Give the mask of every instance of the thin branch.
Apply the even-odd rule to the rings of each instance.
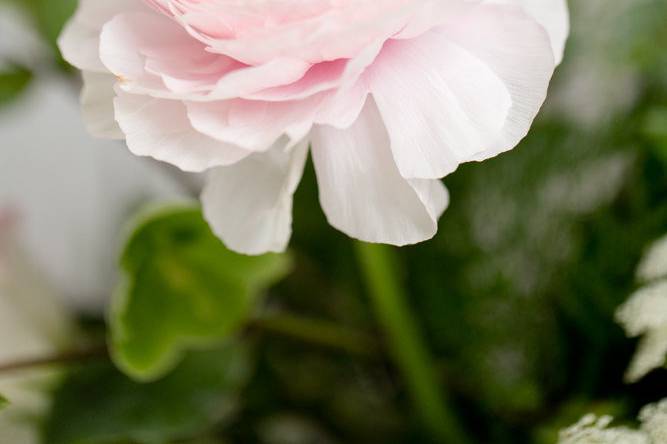
[[[247,328],[283,336],[313,345],[336,350],[347,353],[369,357],[377,356],[379,347],[370,335],[340,326],[332,322],[281,314],[262,317],[250,321]],[[110,358],[107,345],[99,344],[87,348],[74,350],[2,364],[0,364],[0,374],[10,373],[42,367],[63,366]]]
[[[96,345],[89,348],[64,352],[47,356],[21,360],[6,364],[0,364],[0,373],[8,373],[37,368],[42,367],[61,366],[81,363],[95,360],[108,359],[108,351],[106,345]]]

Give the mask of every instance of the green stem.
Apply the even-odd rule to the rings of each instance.
[[[417,323],[410,310],[406,294],[399,283],[395,272],[394,261],[394,253],[390,247],[376,244],[356,243],[357,254],[361,268],[378,320],[388,339],[390,351],[397,366],[402,373],[411,396],[424,424],[439,442],[455,444],[462,444],[468,442],[455,416],[446,402],[443,390],[439,384],[433,361],[421,336]]]

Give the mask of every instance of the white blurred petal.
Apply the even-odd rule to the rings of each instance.
[[[649,436],[653,443],[663,443],[667,442],[667,398],[657,403],[644,407],[640,413],[639,418],[642,423],[641,429]]]
[[[88,71],[83,71],[83,78],[84,85],[81,95],[82,110],[85,123],[90,134],[96,137],[107,139],[124,139],[124,135],[115,120],[114,113],[114,104],[113,102],[115,97],[114,86],[117,80],[113,75]]]
[[[626,375],[626,379],[631,382],[636,382],[654,369],[665,365],[667,358],[667,280],[662,280],[644,287],[635,292],[626,303],[619,308],[616,315],[617,320],[624,328],[627,334],[632,337],[643,335]]]
[[[2,64],[7,62],[19,64],[23,66],[30,67],[50,57],[49,49],[32,27],[29,20],[22,11],[10,3],[6,2],[0,2],[0,68],[3,68]]]
[[[120,243],[119,232],[121,226],[136,207],[147,200],[182,198],[186,193],[182,186],[156,164],[148,163],[131,155],[121,143],[91,139],[83,127],[75,94],[68,83],[54,78],[38,79],[22,101],[0,111],[0,130],[3,140],[0,156],[0,206],[15,209],[22,221],[21,241],[37,265],[75,307],[96,311],[106,299],[113,285],[117,254]]]
[[[72,332],[69,318],[62,305],[55,297],[54,290],[46,283],[44,278],[30,265],[30,261],[18,247],[14,234],[21,227],[0,223],[0,365],[54,354],[65,345]],[[10,405],[0,412],[0,442],[15,444],[38,444],[37,425],[25,420],[27,416],[35,417],[43,412],[47,406],[47,395],[42,388],[53,379],[54,373],[53,369],[42,369],[0,374],[0,392],[9,399]],[[0,220],[3,211],[0,207]],[[16,218],[15,223],[21,223]]]
[[[638,336],[652,329],[659,328],[667,324],[667,280],[663,280],[644,287],[635,292],[626,303],[621,306],[617,313],[617,319],[624,327],[629,336]]]
[[[641,282],[647,282],[662,278],[667,276],[667,236],[665,236],[654,243],[643,257],[637,271],[637,276]]]
[[[626,427],[609,427],[614,419],[608,416],[598,417],[592,414],[588,414],[575,425],[564,430],[560,434],[558,444],[652,444],[646,435],[640,431],[630,429]]]

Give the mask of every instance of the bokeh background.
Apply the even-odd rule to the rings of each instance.
[[[0,413],[0,443],[15,444],[411,443],[437,442],[420,421],[403,378],[386,347],[385,335],[372,309],[352,241],[328,226],[319,207],[312,166],[295,197],[295,227],[289,255],[290,269],[265,282],[238,328],[201,334],[209,339],[169,373],[150,383],[137,382],[116,368],[101,345],[116,317],[108,306],[121,281],[118,260],[137,213],[148,204],[190,202],[197,193],[201,178],[186,175],[154,161],[132,157],[121,143],[94,140],[85,133],[78,107],[79,76],[60,59],[54,40],[76,4],[73,0],[0,0],[0,393],[10,401]],[[631,385],[623,377],[637,345],[615,321],[615,312],[638,286],[635,271],[647,247],[667,231],[667,0],[570,0],[573,28],[564,63],[557,71],[547,104],[526,140],[512,152],[480,164],[467,164],[445,179],[453,203],[442,219],[438,236],[428,243],[395,251],[394,276],[408,292],[410,309],[435,360],[440,387],[473,443],[556,443],[559,429],[576,422],[584,413],[610,414],[630,425],[642,406],[667,397],[667,371],[658,369]],[[162,307],[163,287],[154,281],[145,291],[153,305],[131,321],[142,338],[171,334],[169,307]],[[142,226],[138,247],[158,245],[161,227]],[[232,269],[245,266],[231,254],[218,267]],[[181,250],[156,250],[160,258]]]

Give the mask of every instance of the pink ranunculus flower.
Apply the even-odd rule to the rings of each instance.
[[[569,28],[566,0],[84,0],[59,41],[65,59],[84,71],[83,106],[89,128],[95,135],[125,139],[132,153],[165,161],[187,171],[210,173],[202,198],[205,215],[213,229],[231,249],[250,254],[285,250],[291,233],[292,196],[300,180],[310,147],[318,181],[321,204],[330,224],[351,236],[365,241],[404,245],[429,239],[436,233],[438,219],[448,204],[448,195],[440,180],[464,162],[484,160],[514,147],[526,134],[544,100],[555,66],[560,60]]]

